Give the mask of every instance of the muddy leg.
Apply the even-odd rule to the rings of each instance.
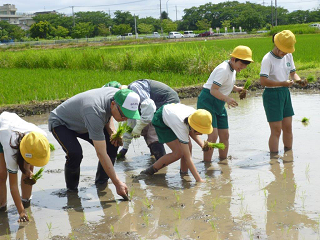
[[[292,148],[293,139],[292,126],[292,117],[286,117],[288,118],[284,118],[282,122],[283,140],[284,147],[288,150]]]
[[[228,155],[229,139],[229,133],[228,129],[218,129],[219,140],[220,143],[224,143],[225,144],[225,148],[224,150],[220,149],[219,150],[219,155],[220,161],[226,159]]]
[[[269,140],[269,149],[271,153],[276,153],[278,152],[279,142],[280,134],[281,136],[282,122],[280,121],[276,121],[278,122],[269,122],[269,127],[270,125],[271,132]]]
[[[6,185],[7,173],[6,164],[4,158],[4,153],[0,153],[0,212],[2,207],[3,207],[3,210],[6,210],[7,196],[7,190]]]

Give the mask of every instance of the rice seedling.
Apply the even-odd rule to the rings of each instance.
[[[55,149],[54,145],[51,143],[49,143],[50,149],[50,151],[54,151]]]
[[[272,203],[271,201],[270,208],[271,211],[275,211],[276,204],[277,204],[276,200],[275,199]]]
[[[225,203],[225,199],[218,197],[216,199],[215,197],[212,201],[213,212],[214,211],[215,211],[217,206]]]
[[[120,216],[120,211],[119,204],[120,203],[116,202],[116,210],[118,215]]]
[[[87,221],[85,213],[83,211],[83,215],[82,219],[84,224],[87,225]]]
[[[203,151],[209,151],[207,150],[217,148],[223,150],[225,149],[225,144],[223,143],[214,143],[206,141],[204,141],[204,146],[202,148]]]
[[[237,193],[238,197],[239,197],[241,202],[243,202],[243,201],[245,198],[243,191],[242,193]]]
[[[122,142],[122,137],[125,132],[129,132],[133,130],[132,129],[131,127],[127,125],[127,122],[119,122],[118,128],[115,134],[112,134],[110,137],[110,141],[118,141],[119,145],[120,145],[124,144]]]
[[[9,231],[9,228],[6,228],[6,239],[11,240],[11,235]]]
[[[239,92],[240,101],[241,100],[243,99],[246,98],[246,93],[248,89],[251,85],[252,84],[252,80],[250,79],[248,79],[245,83],[242,91]]]
[[[177,233],[178,239],[181,239],[179,231],[177,226],[175,226],[175,232]]]
[[[149,209],[151,208],[151,205],[149,200],[147,197],[143,200],[143,204]]]
[[[304,126],[307,126],[309,123],[309,119],[305,117],[303,117],[301,121]]]
[[[110,225],[110,230],[112,235],[114,235],[114,226],[112,225]]]
[[[44,168],[40,168],[31,178],[28,177],[24,179],[24,183],[29,185],[33,185],[42,177],[42,173],[44,170]]]
[[[216,227],[213,221],[212,220],[210,221],[209,222],[213,231],[216,231]]]
[[[178,210],[174,210],[175,213],[179,221],[181,218],[181,213],[180,209],[176,209]]]
[[[177,191],[174,191],[174,194],[176,199],[176,203],[179,204],[180,202],[180,196]]]
[[[129,191],[129,196],[131,201],[133,198],[133,194],[134,196],[135,191],[136,190],[132,189]]]
[[[75,236],[73,230],[70,237],[71,240],[75,240]]]
[[[149,218],[147,213],[145,212],[142,217],[143,221],[145,222],[146,226],[149,226]]]
[[[310,170],[310,164],[309,163],[306,165],[305,174],[308,181],[309,182],[310,182],[310,178],[309,174]]]
[[[50,233],[51,232],[52,226],[52,222],[48,223],[46,223],[48,229]]]
[[[308,85],[308,83],[307,79],[300,79],[298,80],[294,80],[294,82],[298,84],[302,87],[304,87]]]
[[[300,198],[302,202],[302,208],[305,209],[305,202],[307,195],[306,197],[306,192],[304,189],[301,193]]]

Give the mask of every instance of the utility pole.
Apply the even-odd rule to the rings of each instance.
[[[137,40],[137,30],[136,17],[134,13],[134,15],[135,29],[135,37]]]
[[[175,6],[176,10],[176,22],[177,20],[177,6]]]
[[[71,6],[72,10],[73,22],[73,26],[75,26],[75,21],[74,10],[74,6]]]
[[[265,1],[263,0],[263,6],[265,6]]]
[[[161,12],[162,14],[161,5],[161,0],[160,1],[160,21],[161,31],[161,35],[163,35],[162,21],[162,17]]]
[[[273,22],[274,19],[273,12],[273,0],[271,0],[271,24],[273,28],[274,24],[274,20]]]
[[[169,17],[168,10],[168,4],[167,4],[169,0],[167,0],[166,3],[167,16]]]
[[[275,26],[277,26],[277,0],[275,0]]]
[[[111,14],[110,9],[109,7],[109,15],[111,19]]]

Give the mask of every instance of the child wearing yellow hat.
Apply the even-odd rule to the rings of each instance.
[[[25,211],[24,205],[28,205],[31,198],[32,186],[26,184],[23,180],[31,177],[34,166],[41,167],[48,163],[50,156],[50,150],[49,143],[46,137],[46,133],[35,125],[27,122],[22,119],[16,113],[3,112],[0,116],[0,211],[5,211],[6,209],[7,194],[6,181],[8,174],[11,194],[19,214],[19,222],[29,221],[28,217]],[[21,184],[22,197],[20,199],[20,195],[18,185],[18,168],[22,171]]]
[[[293,140],[292,129],[292,117],[294,113],[292,106],[290,93],[288,88],[295,82],[293,80],[300,80],[300,77],[297,75],[292,54],[295,50],[295,45],[296,41],[295,36],[290,30],[283,30],[273,36],[274,49],[265,55],[261,63],[260,79],[261,85],[266,87],[263,94],[263,103],[267,118],[270,127],[271,133],[269,140],[269,146],[270,152],[278,152],[279,139],[282,131],[283,135],[283,141],[285,148],[291,149]],[[289,81],[289,76],[293,79]]]
[[[189,135],[203,148],[204,142],[197,136],[203,134],[210,134],[213,129],[211,125],[212,123],[212,116],[207,110],[196,110],[193,108],[179,103],[177,104],[173,103],[171,104],[164,105],[157,110],[152,120],[152,125],[154,126],[160,143],[166,143],[172,152],[161,157],[151,166],[140,173],[143,174],[152,175],[162,168],[180,159],[181,159],[180,167],[181,165],[180,173],[185,173],[189,169],[197,182],[203,182],[191,158],[191,151],[192,147]]]
[[[212,114],[212,119],[213,132],[208,135],[208,142],[216,142],[219,136],[219,141],[225,144],[225,150],[219,149],[219,154],[220,160],[226,159],[228,152],[229,142],[228,119],[227,112],[225,108],[225,103],[227,103],[229,108],[231,107],[235,107],[239,104],[232,98],[228,95],[233,91],[240,93],[244,88],[235,86],[236,76],[236,72],[239,72],[247,67],[252,61],[252,52],[249,47],[240,45],[236,47],[230,55],[231,59],[220,64],[214,69],[206,83],[203,86],[203,88],[198,98],[197,107],[199,109],[205,109]],[[213,149],[204,152],[204,161],[210,162],[213,154]]]

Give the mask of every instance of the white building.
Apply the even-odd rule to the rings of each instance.
[[[8,23],[18,25],[24,29],[28,28],[30,26],[36,22],[31,18],[35,15],[29,14],[17,14],[17,8],[12,4],[5,4],[2,6],[0,6],[0,21],[7,21]]]

